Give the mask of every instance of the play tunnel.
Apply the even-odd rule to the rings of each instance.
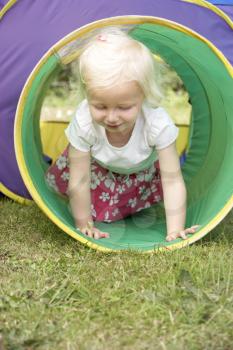
[[[17,161],[23,180],[34,200],[50,219],[68,234],[86,245],[101,251],[119,251],[128,249],[149,252],[159,250],[180,248],[201,238],[220,222],[233,206],[233,173],[232,169],[233,149],[233,68],[221,52],[205,38],[185,27],[171,21],[159,18],[138,16],[120,16],[94,22],[76,30],[58,42],[44,55],[31,74],[23,90],[18,105],[15,123],[15,146]],[[97,227],[110,233],[110,239],[95,240],[85,236],[76,230],[74,224],[67,200],[50,191],[46,185],[44,175],[48,165],[44,161],[40,136],[39,123],[40,112],[46,88],[50,82],[63,66],[78,58],[79,50],[87,39],[103,27],[112,25],[123,27],[134,38],[142,42],[154,53],[166,61],[180,76],[189,94],[192,107],[192,120],[186,159],[182,169],[188,192],[187,227],[196,224],[200,224],[200,230],[185,241],[178,239],[172,242],[165,242],[166,228],[164,212],[162,205],[147,209],[123,220],[111,224],[103,223],[98,223]]]
[[[202,0],[119,0],[114,2],[106,0],[97,1],[93,0],[69,0],[65,1],[49,0],[10,0],[0,0],[0,99],[0,164],[0,191],[9,197],[20,202],[28,202],[31,197],[21,177],[16,159],[14,147],[14,126],[16,107],[23,87],[30,73],[42,56],[58,41],[66,35],[75,30],[94,21],[115,16],[124,16],[131,15],[159,17],[176,22],[187,27],[203,36],[216,46],[232,64],[233,60],[232,24],[233,12],[233,0],[217,1],[212,1],[216,6]],[[50,155],[55,150],[49,133],[54,126],[51,122],[42,125],[41,139],[45,144],[45,153]],[[63,125],[59,125],[56,130],[61,129]],[[49,147],[49,153],[46,152]]]

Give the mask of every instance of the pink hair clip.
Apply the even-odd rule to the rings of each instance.
[[[107,36],[102,34],[100,34],[97,36],[97,40],[102,41],[107,41]]]

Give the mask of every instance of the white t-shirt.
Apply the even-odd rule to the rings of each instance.
[[[152,154],[156,149],[159,150],[168,146],[176,140],[179,130],[175,125],[165,110],[160,107],[155,109],[143,104],[141,113],[137,117],[133,131],[127,144],[122,147],[117,147],[113,146],[109,143],[105,132],[105,128],[92,120],[87,100],[85,99],[79,105],[75,116],[65,131],[67,137],[71,145],[75,148],[81,151],[86,152],[90,151],[93,158],[98,162],[113,171],[124,173],[137,172],[140,168],[140,164],[144,163]],[[155,156],[153,162],[157,157]]]

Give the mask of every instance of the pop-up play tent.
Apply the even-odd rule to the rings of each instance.
[[[112,2],[105,0],[94,2],[89,0],[79,1],[70,0],[65,2],[53,0],[49,2],[42,0],[19,0],[7,2],[0,1],[0,31],[1,35],[0,48],[0,69],[1,73],[0,88],[0,121],[0,157],[1,161],[0,180],[2,192],[16,198],[29,198],[29,193],[43,211],[65,232],[81,242],[93,248],[104,251],[116,251],[130,249],[151,252],[158,250],[179,248],[196,241],[205,235],[222,220],[232,207],[233,203],[232,189],[233,181],[232,167],[233,147],[233,68],[233,25],[231,20],[232,8],[231,3],[217,7],[204,1],[159,0],[155,1],[123,0]],[[187,226],[198,223],[201,229],[185,241],[178,239],[172,242],[165,242],[166,226],[164,217],[158,214],[157,207],[145,210],[124,220],[112,224],[98,223],[100,228],[110,233],[110,238],[96,241],[83,235],[75,229],[67,201],[48,190],[43,177],[47,166],[42,153],[39,120],[44,93],[48,84],[64,65],[68,64],[78,57],[79,50],[88,37],[103,27],[112,25],[124,27],[132,37],[144,43],[155,54],[163,58],[180,76],[189,94],[192,107],[192,120],[189,135],[189,145],[182,169],[188,192]],[[227,12],[223,11],[226,5]]]

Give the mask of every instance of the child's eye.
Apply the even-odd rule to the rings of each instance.
[[[120,106],[119,109],[122,110],[128,110],[132,107],[130,106]]]
[[[93,107],[99,110],[103,110],[107,108],[104,106],[98,105],[96,105]]]

